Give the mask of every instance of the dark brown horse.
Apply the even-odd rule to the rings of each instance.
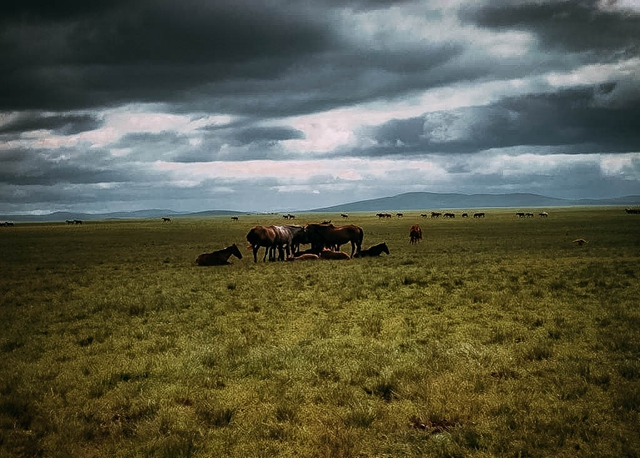
[[[379,244],[364,250],[362,250],[355,255],[356,258],[369,257],[376,257],[383,253],[389,254],[389,250],[385,242]]]
[[[416,224],[411,227],[410,232],[410,243],[412,244],[417,243],[422,240],[422,231],[419,225]]]
[[[232,243],[232,245],[224,249],[212,252],[213,253],[204,253],[198,256],[195,263],[201,266],[224,265],[231,264],[227,261],[231,255],[235,255],[238,259],[242,259],[242,255],[240,251],[236,245]]]
[[[320,254],[324,248],[328,247],[332,249],[338,250],[341,245],[350,242],[352,247],[351,258],[355,253],[360,251],[363,239],[363,232],[362,228],[354,225],[336,226],[332,224],[322,224],[312,223],[305,227],[309,240],[315,253]]]

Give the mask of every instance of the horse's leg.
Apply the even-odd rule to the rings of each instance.
[[[253,249],[254,263],[257,263],[257,253],[260,247],[258,246],[260,245],[253,245]]]

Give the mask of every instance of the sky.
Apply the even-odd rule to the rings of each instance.
[[[640,194],[640,0],[515,1],[511,0],[233,0],[70,0],[52,1],[24,0],[0,5],[0,213],[35,214],[64,211],[97,213],[157,208],[178,211],[229,210],[267,212],[303,210],[417,191],[472,194],[531,193],[563,198],[606,198]]]

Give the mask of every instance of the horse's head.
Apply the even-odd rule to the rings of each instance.
[[[389,255],[389,250],[387,244],[386,246],[386,242],[383,242],[382,245],[382,251]]]
[[[231,253],[237,257],[238,259],[242,259],[242,254],[236,244],[235,243],[231,245]]]

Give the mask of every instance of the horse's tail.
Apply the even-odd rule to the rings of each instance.
[[[358,227],[357,240],[356,238],[357,251],[358,253],[361,249],[361,247],[363,242],[364,232],[362,228],[360,227]]]

